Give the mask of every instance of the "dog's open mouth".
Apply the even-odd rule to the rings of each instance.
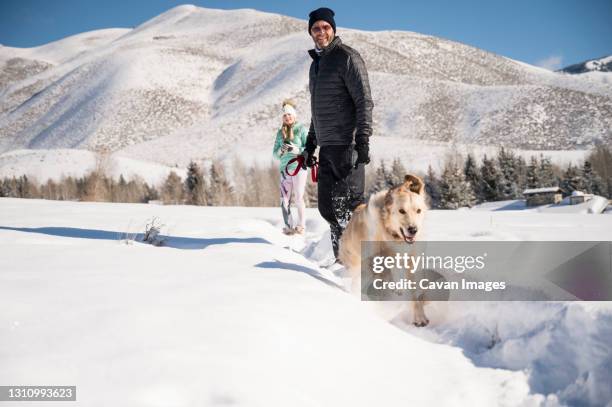
[[[410,233],[407,231],[405,231],[403,227],[400,227],[401,234],[403,238],[406,243],[410,244],[414,243],[415,239],[415,235]]]

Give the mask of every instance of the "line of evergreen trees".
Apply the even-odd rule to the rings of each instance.
[[[470,153],[465,158],[456,154],[446,159],[440,176],[436,175],[430,167],[425,178],[426,187],[433,208],[454,209],[461,207],[469,207],[482,202],[518,199],[523,198],[523,190],[528,189],[559,186],[564,196],[568,196],[575,190],[607,197],[612,196],[612,156],[609,149],[600,146],[587,156],[580,167],[570,164],[564,169],[553,164],[550,158],[540,155],[540,157],[532,156],[528,163],[520,156],[509,150],[501,148],[495,157],[484,156],[479,164]],[[593,167],[595,161],[598,171]]]
[[[229,174],[221,163],[213,162],[207,169],[191,161],[184,180],[174,172],[170,173],[161,185],[156,187],[148,184],[137,176],[128,181],[121,175],[118,180],[106,176],[101,166],[83,177],[65,177],[58,181],[50,180],[43,184],[39,184],[25,176],[0,179],[0,197],[37,198],[57,200],[72,200],[118,202],[140,202],[161,201],[166,204],[179,204],[221,206],[278,206],[280,197],[279,188],[279,175],[277,165],[247,167],[238,162],[233,165]],[[565,196],[576,190],[611,197],[612,193],[612,151],[606,146],[597,146],[586,158],[581,166],[569,165],[563,169],[552,163],[551,159],[542,155],[538,157],[532,156],[528,162],[510,150],[501,148],[495,156],[483,156],[479,163],[470,153],[466,157],[456,154],[446,157],[439,175],[430,167],[424,177],[432,208],[454,209],[483,202],[523,198],[524,189],[559,186]],[[377,166],[369,165],[366,172],[366,195],[400,184],[407,171],[398,158],[389,165],[382,161]],[[308,207],[317,207],[317,185],[308,180],[305,197]]]
[[[570,164],[564,169],[552,163],[551,159],[542,155],[530,157],[529,163],[511,150],[500,148],[496,156],[488,157],[485,154],[479,164],[471,153],[464,157],[458,154],[451,154],[446,157],[440,174],[436,174],[430,165],[424,179],[432,208],[453,209],[461,207],[469,207],[482,202],[518,199],[522,199],[524,189],[560,186],[565,197],[576,190],[608,197],[612,196],[612,151],[605,146],[597,146],[586,158],[580,167]],[[401,182],[406,171],[399,160],[395,158],[389,168],[382,160],[376,169],[372,182],[367,190],[369,194],[388,188]]]

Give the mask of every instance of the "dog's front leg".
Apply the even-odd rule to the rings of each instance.
[[[424,294],[420,294],[416,300],[412,301],[413,307],[413,324],[418,327],[423,327],[428,325],[429,321],[425,314],[424,309],[425,302],[423,298],[424,298]]]

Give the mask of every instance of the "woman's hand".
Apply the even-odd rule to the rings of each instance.
[[[293,152],[295,148],[294,147],[293,145],[287,143],[283,143],[281,147],[281,151],[283,154],[289,152]]]

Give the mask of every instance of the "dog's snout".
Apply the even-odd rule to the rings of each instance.
[[[412,226],[408,227],[408,232],[413,235],[417,233],[418,232],[418,228],[415,226]]]

